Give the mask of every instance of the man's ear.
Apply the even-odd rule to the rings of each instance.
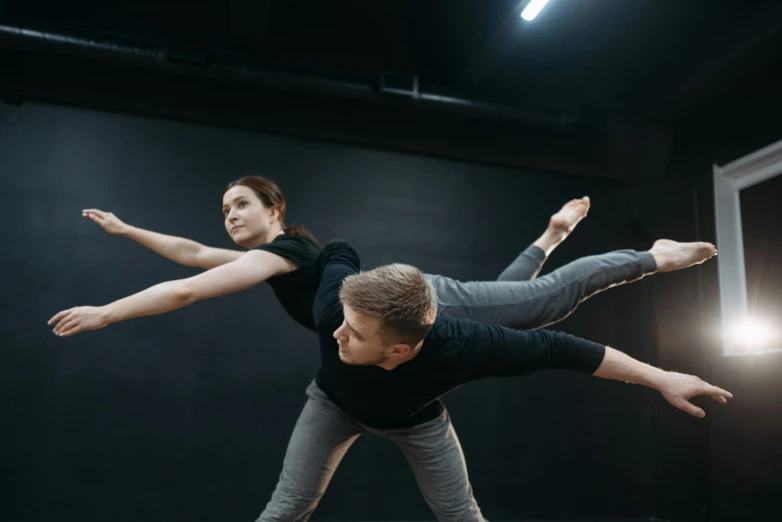
[[[388,352],[390,356],[405,356],[411,351],[411,347],[407,344],[394,344],[389,347]]]

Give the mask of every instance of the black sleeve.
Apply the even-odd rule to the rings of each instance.
[[[320,275],[320,281],[313,305],[313,315],[318,332],[328,331],[332,332],[340,326],[344,318],[341,304],[339,298],[339,294],[343,280],[348,276],[360,272],[360,260],[356,252],[348,243],[341,241],[332,241],[324,247],[318,258],[318,267]]]
[[[590,374],[594,373],[601,364],[605,355],[605,346],[567,334],[543,329],[528,331],[520,331],[498,326],[474,323],[474,334],[468,342],[466,363],[472,366],[475,378],[498,376],[525,375],[542,369],[563,369]]]
[[[298,268],[312,264],[316,261],[318,253],[318,247],[310,240],[304,237],[295,235],[284,235],[278,237],[270,243],[264,244],[254,248],[257,250],[263,250],[290,260],[297,264]]]

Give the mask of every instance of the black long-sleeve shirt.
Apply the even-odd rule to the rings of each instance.
[[[320,281],[313,307],[313,313],[320,344],[322,366],[315,381],[334,403],[361,423],[379,429],[388,429],[408,427],[434,419],[444,411],[439,397],[467,382],[487,377],[526,375],[541,369],[564,369],[591,374],[600,366],[605,354],[605,346],[562,333],[545,330],[521,331],[470,321],[438,316],[419,353],[415,358],[389,371],[377,366],[350,366],[340,361],[337,343],[332,334],[345,320],[338,293],[344,278],[359,271],[360,261],[354,249],[345,242],[331,242],[323,249],[319,257]]]

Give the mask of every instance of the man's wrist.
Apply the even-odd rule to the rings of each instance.
[[[650,366],[647,366],[647,371],[645,372],[643,385],[647,386],[656,390],[661,391],[663,388],[669,373],[661,369]]]

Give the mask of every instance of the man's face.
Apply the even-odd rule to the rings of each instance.
[[[375,318],[355,312],[348,305],[343,305],[344,320],[342,324],[333,334],[339,345],[339,356],[344,363],[350,365],[378,365],[387,361],[392,357],[405,355],[410,351],[410,346],[397,344],[385,345],[379,331],[379,321]]]

